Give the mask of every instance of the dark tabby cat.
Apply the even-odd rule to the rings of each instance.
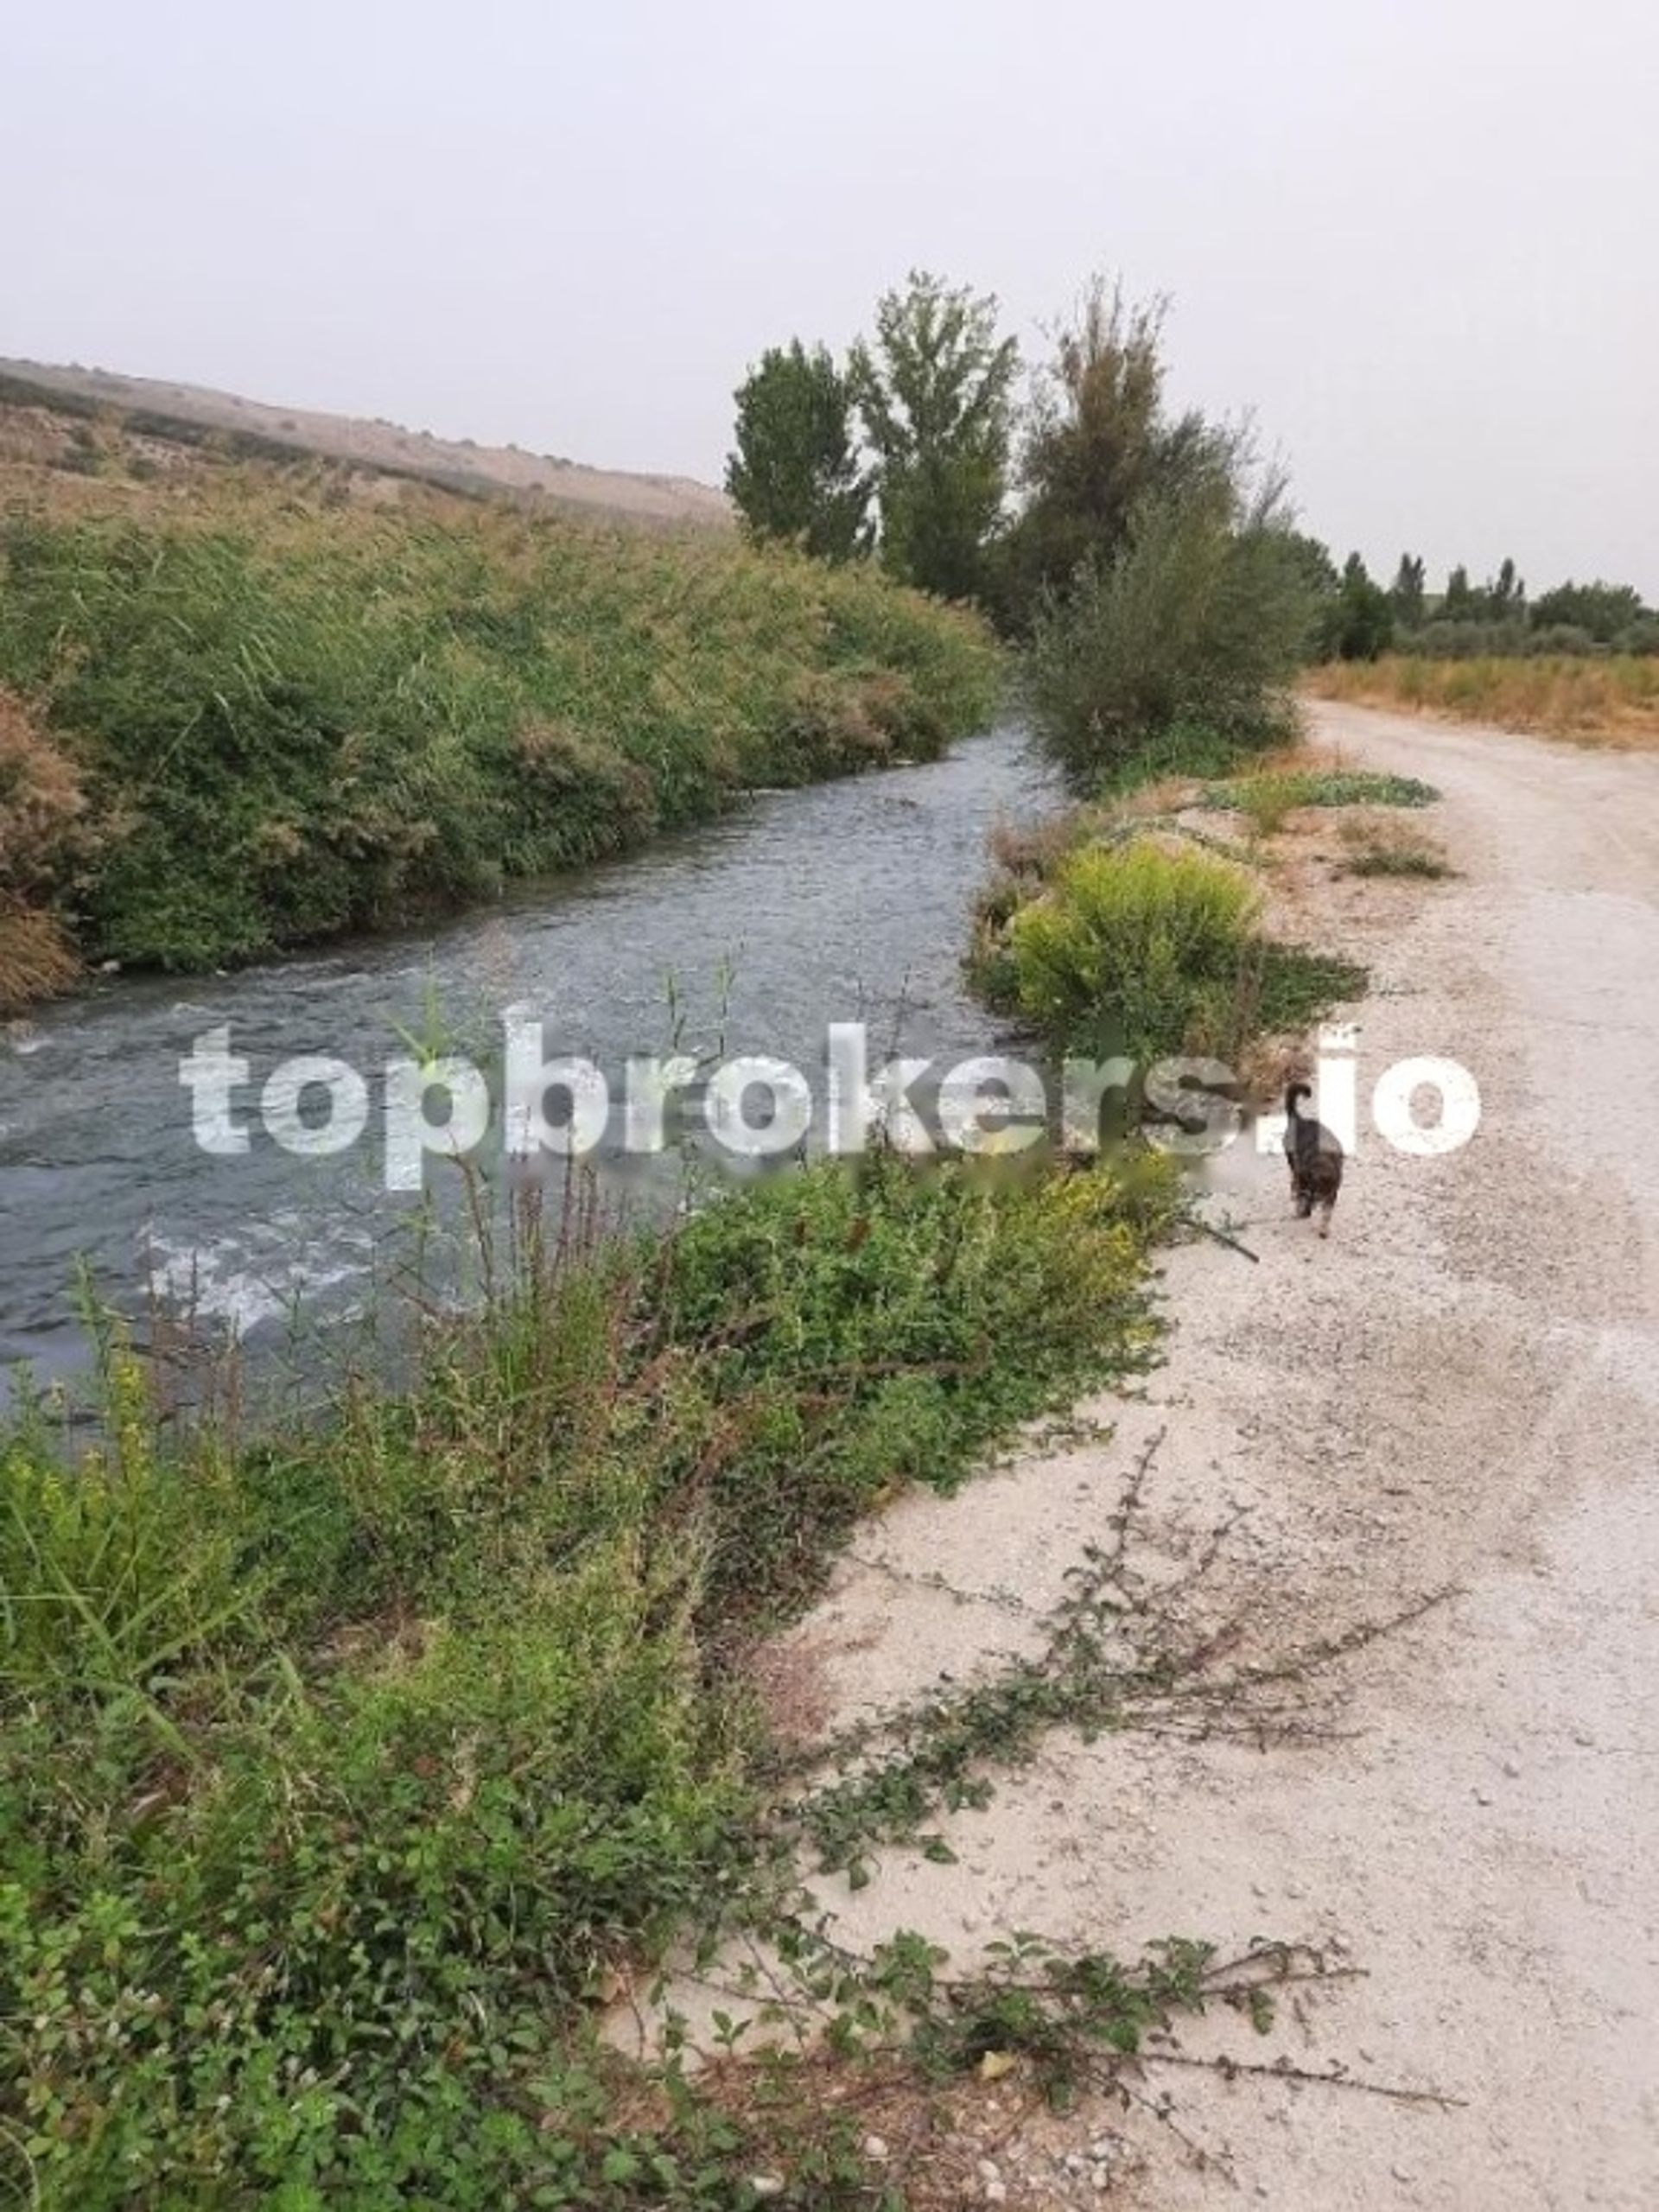
[[[1313,1096],[1309,1084],[1294,1080],[1287,1088],[1285,1103],[1287,1120],[1284,1144],[1290,1171],[1292,1194],[1299,1217],[1306,1218],[1319,1209],[1319,1235],[1327,1236],[1332,1214],[1342,1182],[1344,1155],[1338,1139],[1317,1121],[1300,1114],[1300,1102]]]

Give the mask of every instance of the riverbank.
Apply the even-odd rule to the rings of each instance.
[[[368,1374],[342,1377],[327,1414],[245,1438],[231,1394],[194,1415],[163,1403],[116,1329],[103,1337],[100,1442],[78,1449],[42,1400],[0,1432],[7,1511],[0,1528],[0,2174],[32,2202],[87,2212],[154,2199],[185,2205],[542,2202],[599,2208],[751,2202],[742,2178],[772,2147],[763,2115],[746,2133],[698,2107],[650,2114],[583,2050],[584,2016],[623,1974],[647,1973],[671,1935],[742,1923],[777,1887],[766,1871],[777,1834],[742,1664],[757,1636],[801,1609],[856,1518],[914,1481],[948,1490],[1012,1427],[1148,1359],[1147,1256],[1175,1202],[1159,1163],[997,1182],[957,1164],[925,1176],[880,1154],[726,1195],[664,1238],[611,1238],[526,1209],[484,1274],[496,1287],[475,1313],[424,1319],[416,1380],[392,1391]],[[809,2161],[782,2201],[804,2208],[864,2201]]]
[[[897,588],[868,564],[835,569],[710,533],[651,533],[531,515],[405,485],[393,507],[356,503],[350,474],[318,463],[233,464],[192,454],[162,469],[130,439],[98,448],[92,474],[8,461],[0,475],[10,508],[0,537],[0,1010],[62,987],[89,963],[202,972],[463,906],[716,815],[749,787],[788,785],[937,753],[991,718],[1001,680],[998,652],[977,619]]]

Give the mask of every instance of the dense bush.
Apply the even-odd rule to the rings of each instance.
[[[75,766],[14,696],[0,689],[0,1015],[70,982],[78,967],[66,931],[44,903],[72,891],[76,867],[90,859],[92,846],[81,779]]]
[[[1242,512],[1239,495],[1201,492],[1147,503],[1139,510],[1123,546],[1108,565],[1084,564],[1066,598],[1050,601],[1037,620],[1029,670],[1032,709],[1039,741],[1076,786],[1095,790],[1148,752],[1166,759],[1170,733],[1180,731],[1239,753],[1282,741],[1294,732],[1294,711],[1286,687],[1299,662],[1307,630],[1308,601],[1298,563],[1268,505]]]
[[[1195,849],[1168,849],[1149,838],[1119,845],[1085,845],[1060,863],[1045,892],[1014,914],[1007,932],[1020,1009],[1059,1039],[1103,1052],[1122,1051],[1142,1063],[1185,1050],[1215,1050],[1230,1040],[1233,1007],[1260,910],[1260,893],[1244,870]]]
[[[0,678],[37,702],[36,722],[73,766],[102,848],[63,909],[89,954],[182,969],[207,967],[492,893],[507,879],[563,868],[717,810],[747,784],[794,782],[938,747],[989,716],[997,680],[994,649],[975,620],[907,594],[866,566],[838,569],[721,538],[613,532],[433,502],[405,517],[332,510],[267,492],[181,524],[15,517],[0,533]]]

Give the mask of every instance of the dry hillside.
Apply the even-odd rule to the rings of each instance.
[[[723,493],[690,479],[594,469],[566,459],[439,438],[388,423],[269,404],[209,389],[84,368],[0,359],[0,397],[9,418],[20,408],[97,420],[175,449],[210,434],[244,454],[311,454],[387,480],[415,478],[454,490],[513,494],[648,523],[728,526],[731,512]],[[18,425],[9,423],[14,448]]]

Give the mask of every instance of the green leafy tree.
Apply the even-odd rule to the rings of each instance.
[[[1523,611],[1525,601],[1525,585],[1519,577],[1514,559],[1506,557],[1502,563],[1496,581],[1488,587],[1487,594],[1493,619],[1505,620]]]
[[[1341,618],[1339,573],[1325,543],[1311,535],[1284,525],[1279,531],[1285,560],[1303,593],[1306,608],[1304,655],[1309,659],[1325,660],[1335,656]]]
[[[1395,620],[1401,626],[1408,629],[1421,628],[1425,616],[1427,596],[1426,563],[1421,556],[1402,554],[1389,594]]]
[[[1338,594],[1336,651],[1344,660],[1372,660],[1377,658],[1392,641],[1395,616],[1390,595],[1370,577],[1362,557],[1357,551],[1350,554],[1344,568]]]
[[[1192,411],[1171,422],[1165,413],[1161,336],[1166,305],[1160,299],[1136,307],[1096,276],[1071,320],[1057,328],[1052,359],[1039,371],[1020,464],[1025,507],[999,549],[997,611],[1009,628],[1025,629],[1044,595],[1068,588],[1085,558],[1109,563],[1124,540],[1138,505],[1153,495],[1173,495],[1205,474],[1223,477],[1228,463],[1228,436]]]
[[[727,462],[726,486],[752,537],[793,540],[817,556],[842,561],[868,549],[870,482],[860,462],[850,384],[822,345],[808,351],[797,338],[786,348],[769,348],[736,392],[736,444]]]
[[[901,579],[953,599],[976,595],[984,585],[986,547],[1001,518],[1006,493],[1018,352],[1014,340],[997,337],[998,302],[950,286],[936,276],[917,270],[904,289],[887,292],[877,306],[874,341],[854,347],[849,374],[873,452],[883,563]]]
[[[1449,574],[1446,588],[1440,612],[1441,619],[1452,621],[1473,620],[1477,612],[1474,593],[1471,585],[1466,566],[1459,563]]]
[[[1584,585],[1569,582],[1547,592],[1533,603],[1530,612],[1531,625],[1541,629],[1569,625],[1583,630],[1597,643],[1611,644],[1633,626],[1642,624],[1645,612],[1640,594],[1633,588],[1598,582]]]

